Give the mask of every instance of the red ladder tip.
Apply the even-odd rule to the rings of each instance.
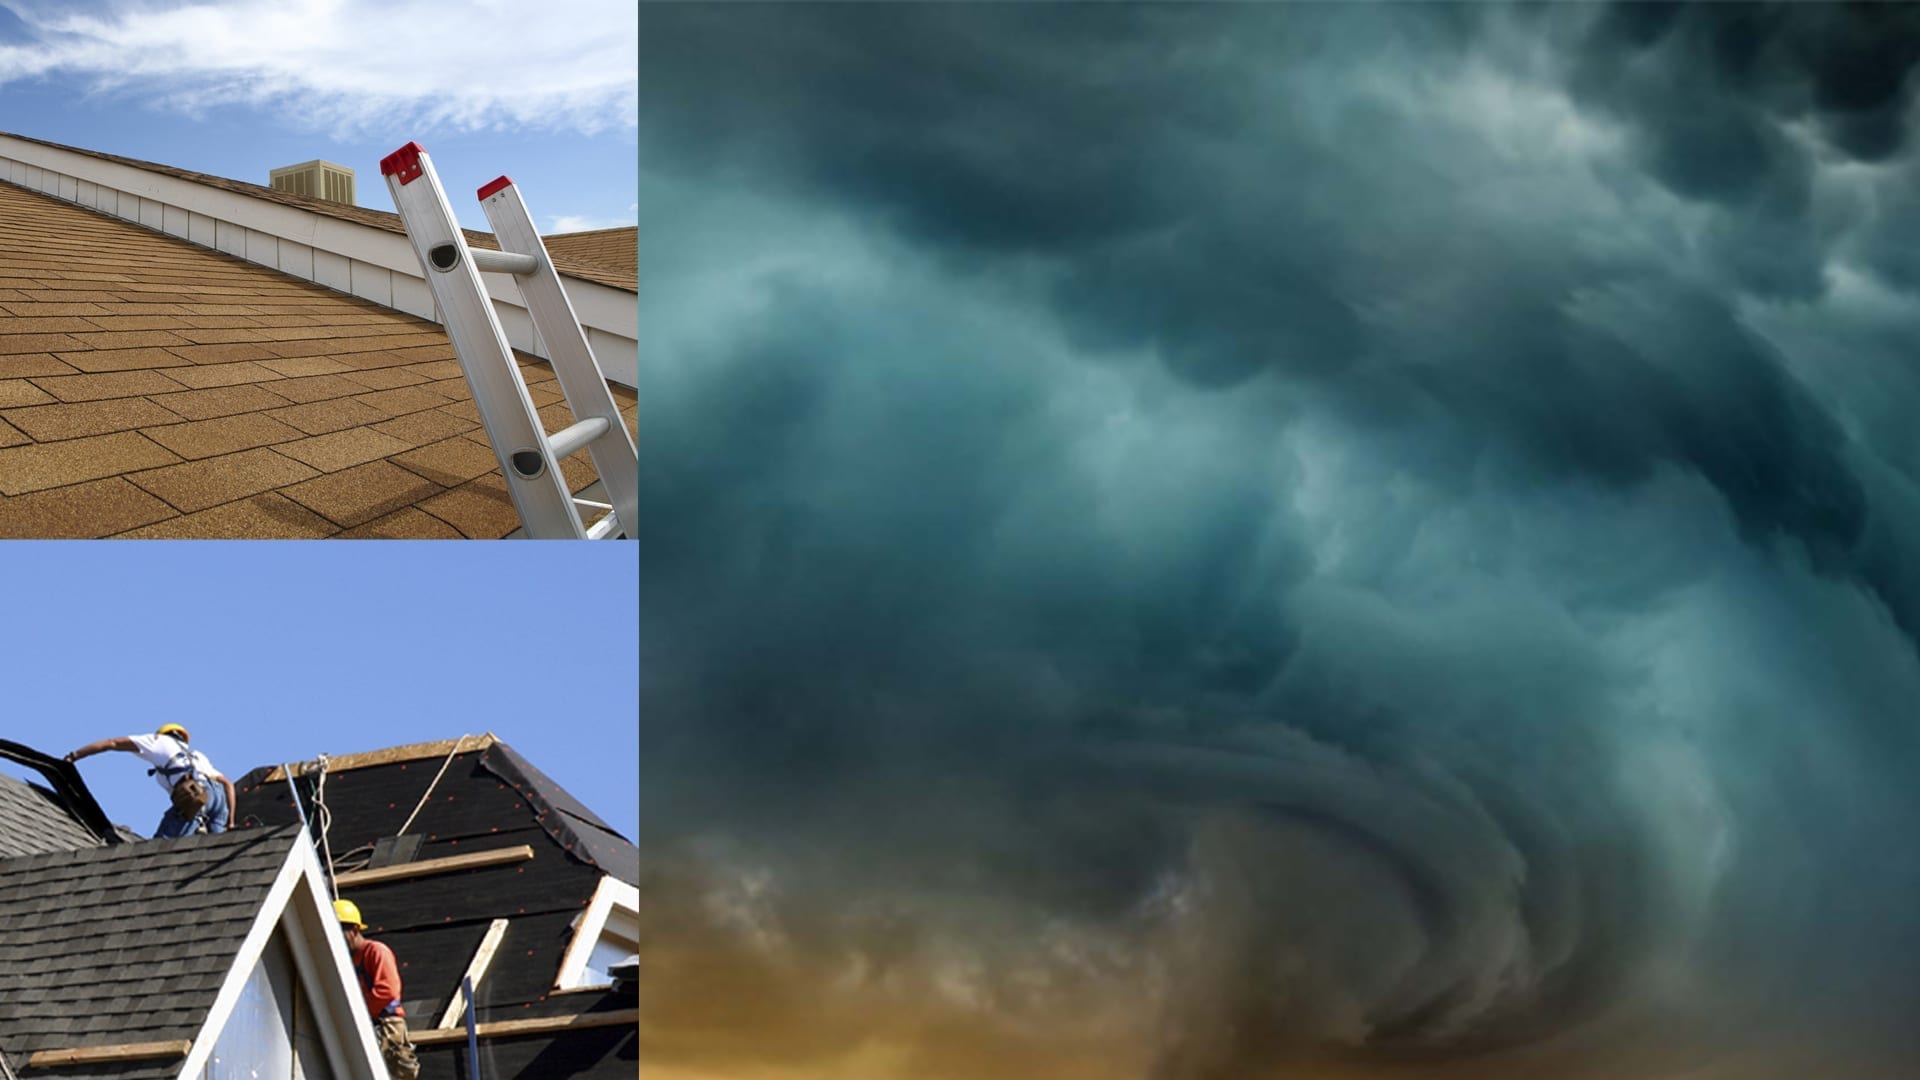
[[[478,199],[484,200],[503,189],[513,185],[511,179],[505,174],[478,189]]]
[[[420,157],[426,151],[416,142],[410,141],[381,160],[381,175],[396,175],[403,186],[423,173]]]

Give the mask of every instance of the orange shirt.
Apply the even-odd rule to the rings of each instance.
[[[352,962],[359,979],[370,1016],[377,1018],[392,1007],[392,1015],[405,1016],[404,1011],[399,1005],[401,994],[401,981],[395,956],[390,948],[378,942],[367,940],[360,951],[352,956]]]

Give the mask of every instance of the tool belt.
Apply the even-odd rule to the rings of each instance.
[[[171,802],[174,813],[180,817],[190,819],[196,818],[204,809],[210,797],[205,784],[197,775],[190,774],[171,788]]]
[[[172,782],[170,793],[172,809],[177,816],[190,820],[196,819],[210,800],[206,783],[194,769],[191,751],[175,737],[174,741],[179,750],[171,763],[147,770],[150,775],[157,772]]]

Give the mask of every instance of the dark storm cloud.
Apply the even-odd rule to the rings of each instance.
[[[744,1015],[689,999],[666,1011],[707,1041],[648,1036],[735,1068],[754,1044],[840,1076],[915,1030],[891,1074],[1068,1075],[1241,1078],[1311,1067],[1353,1074],[1787,1077],[1846,1049],[1853,1074],[1899,1076],[1911,1061],[1903,968],[1920,928],[1899,902],[1920,880],[1902,841],[1920,806],[1905,776],[1920,759],[1905,711],[1920,685],[1910,632],[1920,621],[1920,457],[1907,445],[1911,318],[1897,300],[1898,243],[1863,241],[1860,222],[1898,220],[1898,203],[1862,198],[1789,129],[1811,118],[1836,154],[1894,171],[1904,150],[1872,118],[1905,113],[1907,53],[1854,32],[1853,15],[1564,8],[1070,5],[668,5],[642,17],[643,212],[651,269],[642,310],[647,664],[642,801],[661,902],[650,941],[701,940],[708,986],[762,987]],[[665,943],[650,971],[689,971]]]

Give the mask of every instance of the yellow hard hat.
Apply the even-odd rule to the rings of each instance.
[[[362,921],[359,909],[353,902],[345,900],[336,900],[333,904],[333,908],[340,923],[344,926],[354,929],[365,929],[365,925]]]
[[[183,741],[190,741],[190,735],[184,727],[174,723],[166,723],[157,728],[155,733],[161,735],[175,735]]]

